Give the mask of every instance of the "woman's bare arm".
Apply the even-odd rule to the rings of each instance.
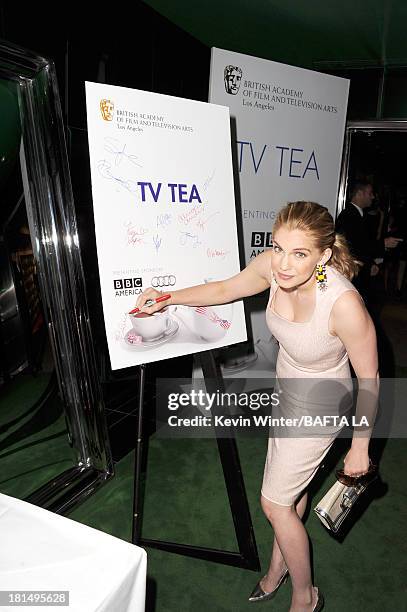
[[[144,306],[146,300],[158,297],[161,293],[152,288],[147,289],[137,298],[136,307],[150,314],[166,306],[176,304],[194,306],[205,306],[229,303],[236,300],[263,292],[270,286],[270,252],[264,252],[251,261],[240,273],[228,279],[171,291],[171,299],[149,307]]]
[[[330,320],[330,325],[332,330],[341,340],[345,347],[357,377],[361,379],[376,379],[378,376],[378,362],[376,334],[373,322],[359,294],[353,290],[349,290],[342,294],[336,301],[332,309]]]
[[[331,328],[343,343],[358,379],[359,389],[355,415],[357,423],[361,422],[361,417],[366,416],[369,425],[359,429],[355,428],[350,451],[345,459],[346,473],[351,474],[358,474],[367,471],[369,465],[368,460],[368,448],[377,411],[379,388],[378,360],[376,334],[373,322],[360,297],[355,291],[350,290],[344,293],[334,304],[330,318]]]

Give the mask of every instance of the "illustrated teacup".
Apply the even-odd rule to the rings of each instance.
[[[177,315],[190,330],[203,340],[207,342],[213,342],[218,341],[225,336],[231,324],[232,314],[232,305],[219,305],[214,308],[210,307],[199,307],[177,306]]]
[[[166,308],[151,315],[147,313],[141,312],[129,315],[134,331],[141,336],[143,341],[152,341],[161,338],[166,332],[169,329],[171,322],[168,309]]]

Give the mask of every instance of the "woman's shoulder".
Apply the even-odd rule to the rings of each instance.
[[[335,268],[331,266],[327,266],[327,289],[326,293],[327,297],[331,303],[333,305],[340,296],[346,293],[354,298],[357,296],[359,300],[363,300],[360,294],[351,281]]]
[[[364,302],[362,297],[350,280],[341,273],[335,268],[331,267],[327,267],[327,290],[326,292],[328,303],[324,302],[323,312],[330,322],[328,323],[329,329],[335,330],[338,322],[342,321],[353,320],[355,315],[356,317],[365,316],[365,309]],[[335,331],[334,335],[337,335]]]
[[[268,250],[261,253],[252,259],[249,265],[253,267],[259,275],[266,279],[271,283],[272,276],[271,269],[271,252],[272,251]]]
[[[356,292],[358,291],[351,281],[333,266],[326,266],[327,274],[327,286],[332,288],[336,292],[342,292],[348,290],[353,290]]]

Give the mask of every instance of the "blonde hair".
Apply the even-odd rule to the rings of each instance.
[[[326,265],[333,267],[350,280],[357,274],[362,263],[352,257],[347,241],[343,235],[335,232],[335,227],[333,218],[326,207],[320,205],[314,202],[301,201],[287,203],[279,212],[273,227],[273,234],[282,226],[286,226],[290,229],[296,229],[301,230],[310,235],[314,239],[315,245],[321,252],[328,248],[332,249],[332,255]]]

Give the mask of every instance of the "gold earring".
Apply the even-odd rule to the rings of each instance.
[[[327,281],[326,268],[325,264],[318,264],[316,267],[316,276],[317,284],[319,288],[321,291],[325,291],[327,288]]]

